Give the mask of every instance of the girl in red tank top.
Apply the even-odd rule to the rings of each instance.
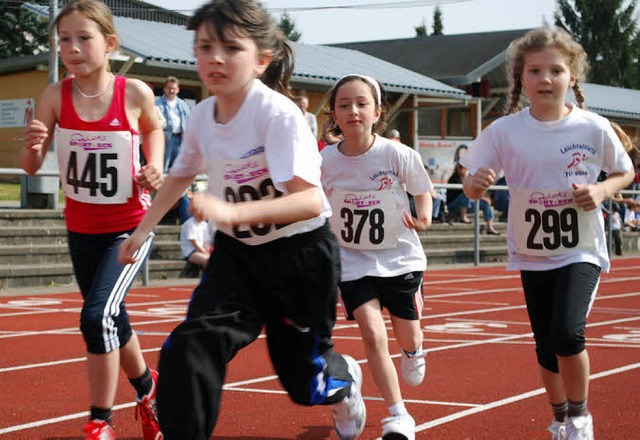
[[[126,78],[115,75],[112,79],[114,83],[112,100],[105,116],[95,121],[87,121],[81,118],[76,111],[73,101],[74,78],[61,81],[61,110],[56,148],[66,200],[65,218],[69,230],[81,233],[103,233],[129,230],[137,225],[150,204],[149,192],[135,182],[135,175],[140,172],[140,167],[138,131],[131,127],[126,113],[125,102]],[[109,136],[115,133],[120,136]]]
[[[155,191],[162,184],[164,138],[154,105],[153,91],[141,81],[117,76],[110,73],[108,56],[119,47],[111,12],[104,3],[96,0],[70,0],[50,27],[59,37],[61,58],[71,78],[47,86],[37,104],[36,117],[27,126],[20,164],[30,174],[37,172],[44,160],[55,132],[56,146],[61,180],[66,200],[65,214],[70,254],[77,282],[84,300],[80,316],[80,326],[87,349],[90,404],[90,418],[84,429],[87,440],[110,440],[116,438],[111,422],[120,366],[135,389],[144,440],[162,440],[155,407],[157,373],[146,366],[137,336],[132,330],[124,303],[126,295],[151,247],[151,236],[140,250],[138,264],[120,265],[117,260],[117,251],[120,244],[138,224],[150,203],[148,191]],[[138,149],[140,133],[143,139],[142,148],[148,164],[141,167]]]

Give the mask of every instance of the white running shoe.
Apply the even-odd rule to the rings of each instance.
[[[592,414],[586,414],[588,415],[573,417],[568,417],[566,420],[566,440],[594,440],[593,425]]]
[[[382,436],[382,440],[415,440],[415,422],[412,416],[409,413],[401,415],[388,417],[382,420],[383,425]]]
[[[352,440],[358,438],[364,429],[366,420],[366,408],[361,394],[362,380],[362,372],[360,367],[356,361],[351,357],[347,355],[342,355],[347,363],[349,372],[353,380],[350,391],[350,395],[346,397],[340,402],[331,406],[334,422],[334,426],[340,440]]]
[[[402,375],[406,383],[411,386],[418,386],[423,382],[426,370],[426,365],[425,356],[427,355],[427,351],[421,348],[414,354],[408,354],[403,350],[401,350],[401,365]]]
[[[554,419],[548,429],[551,434],[551,440],[566,440],[566,430],[565,423],[558,421]]]

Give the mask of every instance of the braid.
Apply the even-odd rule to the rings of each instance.
[[[511,89],[510,93],[509,114],[517,111],[520,107],[520,99],[522,92],[521,76],[523,71],[526,54],[542,50],[546,48],[554,48],[560,50],[566,57],[570,72],[576,81],[573,87],[578,106],[583,109],[585,97],[577,82],[583,80],[588,66],[587,56],[582,46],[577,42],[565,31],[558,28],[542,27],[530,31],[522,37],[512,42],[507,50],[507,65]]]
[[[521,101],[522,84],[519,78],[514,78],[512,87],[509,94],[510,99],[508,108],[507,113],[510,114],[517,112],[521,108],[520,99]]]
[[[579,82],[576,80],[572,88],[574,92],[575,96],[578,106],[582,109],[584,109],[585,96],[580,86],[579,87]]]

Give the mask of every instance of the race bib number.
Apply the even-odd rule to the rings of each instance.
[[[280,197],[284,194],[276,189],[269,172],[264,154],[259,154],[249,158],[217,162],[210,168],[210,187],[213,194],[229,202],[234,203],[272,199]],[[232,227],[222,225],[218,225],[219,230],[248,244],[260,244],[290,235],[291,226],[296,223],[289,224],[272,224],[240,225]]]
[[[126,203],[128,198],[132,197],[133,183],[133,156],[132,152],[133,140],[132,135],[129,131],[95,132],[58,128],[56,132],[56,147],[61,176],[61,180],[66,197],[83,203],[102,204],[119,204]]]
[[[397,245],[399,216],[395,201],[395,191],[346,191],[336,188],[330,198],[333,214],[330,220],[331,226],[341,245],[350,248],[362,250],[369,250],[393,248]]]
[[[544,191],[514,190],[511,201],[514,205],[512,211],[513,215],[516,249],[517,253],[534,256],[550,256],[563,254],[578,250],[595,249],[595,242],[593,228],[594,213],[584,211],[573,202],[573,190],[548,190]]]

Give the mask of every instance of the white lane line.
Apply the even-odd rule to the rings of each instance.
[[[42,420],[14,426],[4,428],[0,428],[0,435],[43,426],[56,423],[88,417],[90,415],[89,411],[85,411],[49,419]],[[115,405],[112,408],[113,411],[134,407],[137,402],[131,402],[123,404]]]
[[[49,335],[62,333],[65,334],[72,334],[78,331],[78,327],[73,327],[69,328],[62,328],[38,331],[33,330],[29,331],[23,331],[11,332],[4,334],[0,334],[0,339],[16,337],[32,336]],[[166,318],[147,321],[137,321],[131,323],[134,328],[139,326],[159,324],[179,322],[183,321],[185,317],[176,317],[174,318]]]
[[[416,426],[416,432],[420,432],[472,415],[490,410],[502,406],[530,398],[545,393],[545,388],[539,388],[528,392],[502,399],[482,405],[430,421],[420,425]],[[629,371],[640,368],[640,363],[635,363],[590,375],[590,379],[593,380]]]

